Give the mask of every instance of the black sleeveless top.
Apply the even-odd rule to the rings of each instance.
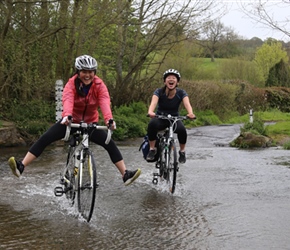
[[[184,97],[188,96],[185,90],[184,90],[177,88],[176,87],[176,92],[175,96],[171,99],[166,96],[165,89],[163,88],[159,88],[154,91],[153,95],[155,95],[158,97],[159,97],[156,114],[160,115],[163,114],[170,114],[173,116],[178,116],[179,114],[179,107]]]

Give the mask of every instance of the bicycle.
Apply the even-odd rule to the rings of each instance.
[[[169,121],[169,126],[164,130],[157,132],[157,140],[159,141],[158,146],[157,152],[159,152],[159,155],[155,165],[155,167],[159,170],[158,173],[153,173],[153,181],[152,179],[153,184],[158,184],[158,177],[163,178],[169,186],[169,191],[173,194],[175,190],[177,175],[178,170],[179,170],[177,158],[176,140],[174,137],[174,132],[176,128],[175,126],[177,121],[181,120],[182,121],[189,118],[186,116],[181,116],[161,115],[157,115],[154,117],[161,119],[165,119]]]
[[[72,123],[71,118],[66,130],[66,134],[63,140],[65,141],[69,141],[68,151],[66,163],[61,173],[60,182],[61,186],[55,187],[54,194],[59,197],[65,195],[72,207],[75,203],[75,198],[77,195],[77,205],[78,211],[85,220],[89,222],[92,216],[94,208],[97,184],[97,179],[96,164],[92,152],[89,147],[89,129],[99,129],[108,131],[105,143],[108,144],[111,138],[111,133],[110,126],[113,122],[113,120],[109,120],[109,126],[102,126],[92,123],[89,124],[84,122],[76,123]],[[71,135],[71,128],[75,129]]]

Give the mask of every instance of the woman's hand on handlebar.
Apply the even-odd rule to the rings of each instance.
[[[113,119],[109,119],[111,120],[107,121],[107,125],[110,130],[115,130],[117,127],[115,121]]]
[[[147,116],[151,118],[153,118],[157,115],[153,112],[148,112]]]
[[[62,118],[61,123],[61,124],[68,125],[69,125],[69,124],[72,120],[72,116],[66,116]]]
[[[192,120],[196,119],[196,118],[195,114],[191,113],[187,114],[187,117]]]

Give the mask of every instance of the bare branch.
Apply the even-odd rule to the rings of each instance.
[[[278,1],[280,2],[275,2],[267,0],[260,0],[249,3],[244,3],[242,0],[239,5],[244,14],[255,22],[274,31],[280,32],[290,38],[290,22],[289,15],[285,16],[281,18],[279,9],[281,10],[290,8],[290,1],[286,0]]]

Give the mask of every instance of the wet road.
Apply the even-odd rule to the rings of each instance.
[[[120,146],[128,167],[133,168],[142,167],[142,173],[137,182],[125,188],[116,169],[109,161],[107,154],[101,148],[94,146],[98,166],[99,182],[95,211],[90,224],[79,218],[74,208],[69,207],[65,199],[54,197],[53,190],[58,183],[59,172],[65,157],[65,147],[51,147],[37,160],[27,168],[21,179],[14,178],[6,164],[8,157],[13,154],[16,158],[22,158],[26,150],[21,148],[1,149],[0,160],[0,186],[1,190],[0,203],[0,249],[175,249],[215,249],[290,249],[290,186],[289,151],[278,148],[255,150],[241,150],[224,146],[239,134],[239,125],[232,126],[215,126],[195,128],[188,131],[187,162],[181,166],[178,175],[176,193],[172,196],[163,184],[153,185],[152,180],[154,165],[145,162],[138,151],[139,143],[132,143]]]

